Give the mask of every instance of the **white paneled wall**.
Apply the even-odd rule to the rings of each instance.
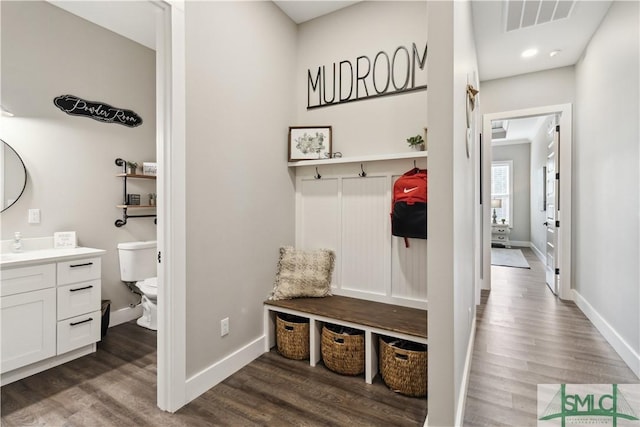
[[[319,166],[321,178],[317,180],[315,167],[296,167],[296,246],[305,249],[328,248],[336,251],[336,265],[333,281],[333,294],[343,295],[419,308],[427,308],[426,277],[427,240],[410,239],[410,247],[406,249],[403,238],[391,236],[390,216],[393,181],[413,166],[413,160],[390,160],[365,163],[366,177],[359,177],[360,163]],[[426,159],[419,159],[417,166],[425,169]]]

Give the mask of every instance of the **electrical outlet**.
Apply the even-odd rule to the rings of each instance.
[[[229,317],[222,319],[220,323],[221,327],[221,336],[225,336],[229,334]]]
[[[31,224],[39,224],[40,222],[40,209],[29,209],[28,212],[28,223]]]

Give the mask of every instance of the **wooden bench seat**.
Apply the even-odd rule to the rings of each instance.
[[[265,351],[269,351],[275,344],[275,317],[278,312],[286,313],[308,318],[310,322],[310,364],[314,367],[321,359],[321,332],[323,323],[334,323],[359,329],[365,331],[365,379],[370,385],[378,371],[378,335],[385,335],[420,343],[427,344],[427,311],[418,309],[336,295],[322,298],[302,298],[272,301],[268,300],[264,302],[265,328]]]

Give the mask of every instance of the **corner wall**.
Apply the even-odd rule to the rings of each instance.
[[[573,243],[575,288],[578,295],[577,303],[634,371],[640,376],[640,282],[639,261],[640,257],[639,196],[639,116],[639,50],[639,6],[638,2],[614,2],[576,67],[576,142],[574,170],[574,213],[575,239]]]
[[[430,141],[428,161],[430,189],[429,199],[428,250],[429,350],[429,410],[428,425],[449,426],[462,423],[467,376],[469,366],[475,314],[474,273],[474,235],[474,223],[476,204],[474,177],[478,153],[475,137],[480,127],[479,123],[473,131],[470,158],[467,158],[465,145],[466,137],[466,84],[472,82],[477,74],[477,65],[471,18],[470,2],[428,2],[428,34],[430,42],[428,59],[429,81],[428,111]]]
[[[186,308],[186,373],[205,390],[263,352],[264,345],[254,345],[263,335],[263,303],[272,288],[280,246],[294,244],[294,182],[287,164],[287,132],[294,116],[294,92],[291,87],[296,66],[296,26],[273,2],[188,2],[185,6],[186,52],[186,163],[188,167],[186,177],[187,199],[186,222],[187,261]],[[220,337],[220,320],[229,317],[230,334]]]

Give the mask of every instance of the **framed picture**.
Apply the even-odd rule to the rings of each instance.
[[[288,155],[289,161],[307,160],[318,159],[331,158],[332,148],[331,136],[332,126],[293,126],[289,127],[288,148]]]

